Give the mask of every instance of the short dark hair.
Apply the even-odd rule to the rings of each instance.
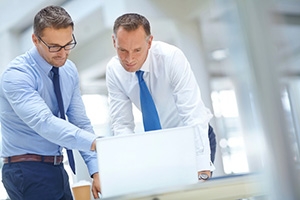
[[[151,35],[150,24],[148,20],[143,16],[139,14],[135,13],[128,13],[121,16],[116,19],[114,25],[113,30],[115,37],[119,28],[122,27],[127,31],[132,31],[137,29],[141,26],[143,26],[144,29],[146,34],[146,37],[148,37]]]
[[[40,10],[36,15],[34,19],[34,34],[41,37],[42,33],[45,28],[52,28],[57,29],[66,28],[70,26],[74,29],[74,25],[73,21],[71,17],[66,11],[64,8],[57,6],[49,6]]]

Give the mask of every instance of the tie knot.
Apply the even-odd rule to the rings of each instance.
[[[138,70],[137,72],[136,70],[136,75],[137,75],[139,82],[143,80],[143,77],[144,71]]]
[[[59,68],[58,67],[54,67],[50,70],[56,75],[58,75],[59,71]]]

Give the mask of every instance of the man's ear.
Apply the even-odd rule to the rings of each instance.
[[[113,44],[114,48],[116,48],[116,39],[114,35],[115,34],[112,34]]]
[[[150,49],[152,44],[153,36],[154,35],[151,35],[148,41],[148,49]]]
[[[38,42],[38,39],[36,35],[34,34],[32,34],[32,40],[35,46],[37,46]]]

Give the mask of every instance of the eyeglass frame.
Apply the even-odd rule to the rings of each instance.
[[[72,34],[72,35],[74,42],[66,44],[67,45],[62,46],[56,45],[58,46],[52,45],[54,46],[49,46],[39,37],[41,36],[37,36],[38,39],[48,48],[49,52],[54,53],[61,51],[62,47],[63,48],[67,51],[75,48],[75,47],[77,43],[76,39],[75,38],[74,34]],[[49,49],[53,47],[60,47],[60,49],[56,51],[52,51]],[[74,45],[72,48],[68,49],[64,48],[69,45]]]

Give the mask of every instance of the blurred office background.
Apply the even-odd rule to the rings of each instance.
[[[252,199],[300,199],[299,188],[300,145],[300,103],[300,0],[141,0],[4,0],[0,0],[0,73],[12,59],[33,46],[31,39],[33,18],[40,9],[48,5],[61,5],[69,12],[75,22],[74,33],[78,44],[69,57],[76,64],[80,74],[81,90],[88,114],[98,135],[110,135],[110,125],[105,78],[106,64],[115,53],[111,38],[113,22],[118,16],[128,12],[137,12],[147,17],[151,23],[154,40],[160,40],[177,46],[183,50],[189,60],[200,87],[203,100],[213,113],[215,117],[210,121],[217,135],[217,150],[214,177],[219,177],[243,174],[260,174],[265,194]],[[76,153],[77,164],[80,171],[75,178],[70,172],[70,184],[89,177],[80,157]],[[141,114],[135,109],[138,132],[141,127]],[[0,183],[0,199],[7,199],[4,188]],[[3,164],[1,159],[0,168]]]

